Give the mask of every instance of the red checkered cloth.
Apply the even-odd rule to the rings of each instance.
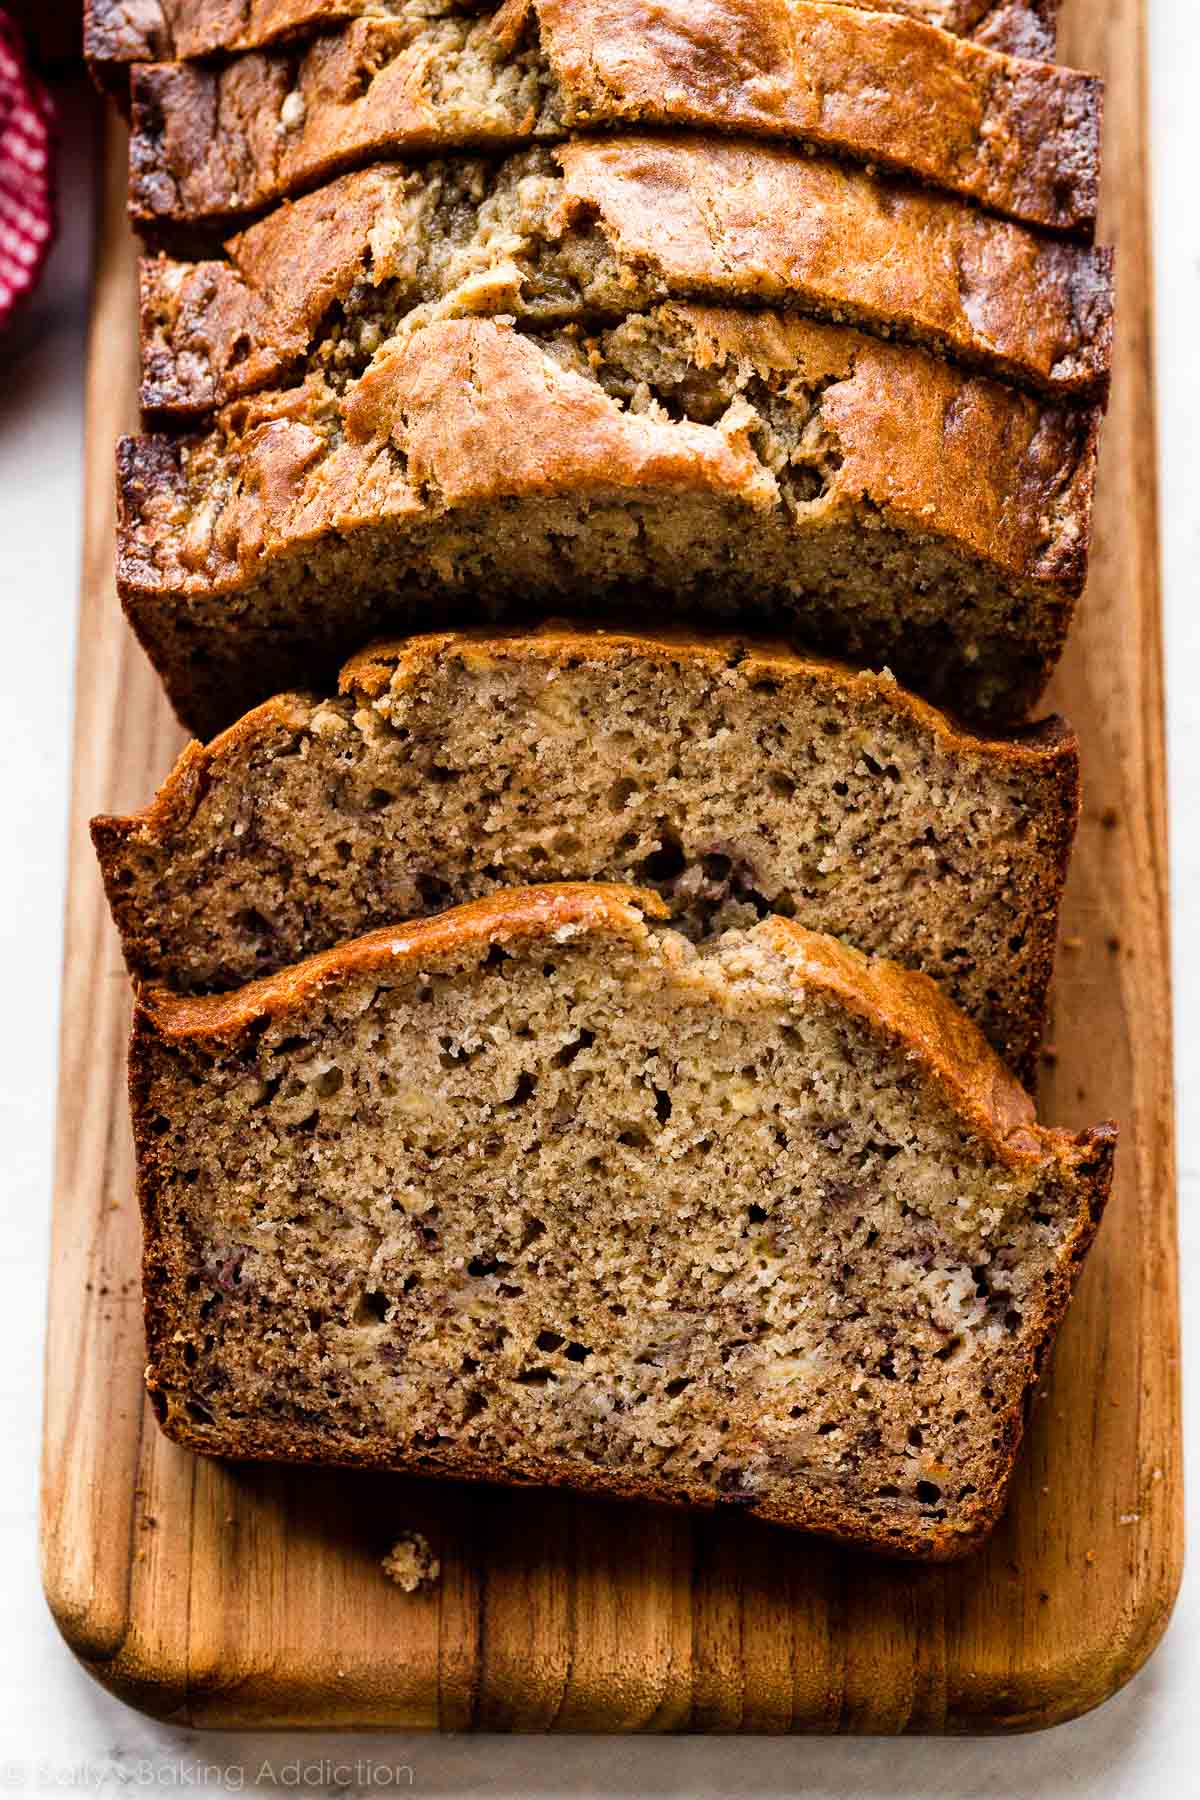
[[[15,25],[0,11],[0,329],[6,324],[13,309],[35,287],[54,236],[52,136],[52,107],[47,93],[29,70]]]

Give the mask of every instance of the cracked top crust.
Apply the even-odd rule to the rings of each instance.
[[[206,438],[132,440],[120,545],[121,582],[149,590],[234,591],[268,561],[363,524],[416,522],[439,512],[497,498],[597,492],[702,492],[770,514],[782,503],[777,475],[754,450],[755,410],[737,398],[711,423],[626,407],[603,386],[604,338],[550,347],[495,321],[445,320],[386,345],[361,380],[339,399],[315,376],[299,388],[230,407]],[[962,374],[921,352],[808,321],[679,304],[618,327],[611,348],[668,343],[699,371],[736,370],[735,388],[763,379],[804,408],[814,394],[820,416],[821,510],[829,516],[865,503],[922,531],[946,535],[1011,574],[1081,584],[1093,420],[1076,408],[1048,408],[995,383]]]
[[[379,0],[215,0],[100,0],[84,0],[84,53],[99,73],[134,62],[184,60],[215,53],[259,49],[363,16],[403,10],[402,5],[381,5]],[[902,14],[960,36],[972,37],[996,50],[1039,60],[1055,59],[1057,0],[840,0],[844,4]],[[425,3],[426,13],[454,9]]]
[[[494,14],[354,20],[302,49],[247,53],[223,68],[174,63],[138,64],[132,86],[131,206],[145,223],[215,223],[248,213],[374,158],[453,147],[503,147],[616,125],[683,126],[788,140],[903,172],[1023,221],[1090,236],[1095,219],[1102,84],[1078,72],[1007,56],[909,18],[824,0],[664,0],[649,10],[638,0],[509,0]]]
[[[354,333],[366,347],[434,314],[501,314],[548,322],[615,317],[675,296],[763,303],[858,324],[920,343],[1044,393],[1102,396],[1107,388],[1112,336],[1112,253],[1032,231],[941,196],[837,163],[750,140],[633,135],[571,141],[553,152],[524,152],[497,166],[470,158],[409,168],[393,164],[352,173],[274,212],[226,244],[226,259],[186,263],[159,256],[141,263],[143,406],[168,412],[201,412],[267,386],[301,378],[315,358],[354,368]]]

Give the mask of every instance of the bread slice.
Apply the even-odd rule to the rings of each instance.
[[[959,32],[992,49],[1025,59],[1053,61],[1057,55],[1059,0],[985,0],[978,18],[968,32]],[[957,30],[946,18],[931,17],[928,22],[947,30]]]
[[[418,166],[384,165],[342,176],[228,241],[225,259],[183,263],[160,255],[141,262],[142,406],[161,413],[198,413],[324,366],[343,379],[360,374],[380,341],[438,314],[502,314],[541,323],[609,320],[677,296],[779,306],[914,341],[1038,391],[1100,398],[1107,390],[1112,338],[1112,252],[1031,231],[928,191],[881,179],[847,165],[748,140],[630,135],[520,153],[498,165],[470,156]]]
[[[946,1559],[976,1546],[1000,1514],[1029,1395],[1099,1218],[1110,1180],[1115,1131],[1051,1132],[969,1023],[925,980],[775,918],[699,947],[656,924],[657,898],[628,889],[569,886],[506,891],[421,924],[386,929],[225,997],[144,996],[135,1011],[130,1078],[142,1213],[149,1391],[166,1433],[191,1448],[221,1455],[376,1466],[423,1474],[571,1485],[585,1491],[707,1506],[718,1504],[890,1553]]]
[[[1053,962],[1057,913],[1078,811],[1078,757],[1074,735],[1057,719],[1001,741],[973,737],[883,676],[800,657],[782,645],[717,636],[622,634],[555,625],[536,633],[450,633],[373,646],[344,667],[337,696],[288,694],[267,702],[206,748],[190,744],[149,809],[131,816],[93,820],[92,832],[128,965],[136,980],[195,993],[236,986],[398,918],[414,918],[504,887],[545,880],[631,880],[656,889],[690,938],[778,913],[934,976],[1026,1080],[1033,1080]]]
[[[665,604],[792,632],[826,652],[890,666],[900,678],[977,719],[1019,720],[1034,703],[1059,652],[1086,564],[1098,413],[1040,402],[907,347],[775,314],[671,304],[590,336],[577,329],[532,336],[492,320],[441,320],[383,346],[365,376],[342,392],[326,377],[228,408],[207,435],[126,439],[119,449],[119,586],[130,617],[183,721],[206,737],[270,694],[319,679],[372,635],[536,607],[625,607],[640,623],[659,623]]]
[[[910,18],[824,0],[660,0],[649,10],[641,0],[506,0],[498,10],[363,18],[324,34],[306,48],[249,52],[224,65],[137,64],[132,77],[131,205],[143,223],[217,223],[243,216],[354,166],[378,159],[466,147],[503,149],[601,126],[689,127],[781,139],[907,174],[1027,222],[1090,235],[1095,220],[1102,84],[1086,74],[1003,55]]]
[[[132,10],[126,0],[84,0],[84,53],[104,86],[116,86],[119,72],[134,62],[179,60],[267,47],[367,15],[417,13],[398,0],[381,7],[378,0],[236,0],[236,4],[213,4],[211,0],[143,0]],[[842,0],[846,3],[899,13],[961,36],[972,37],[996,50],[1035,59],[1053,60],[1056,52],[1057,0]],[[418,16],[431,16],[430,0],[423,0]]]

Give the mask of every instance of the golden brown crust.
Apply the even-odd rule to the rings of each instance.
[[[867,172],[760,143],[715,140],[677,142],[635,134],[608,140],[575,140],[560,149],[566,207],[594,210],[612,244],[633,267],[652,267],[672,289],[705,280],[716,295],[780,304],[793,295],[813,301],[813,310],[883,327],[1052,392],[1103,392],[1111,356],[1112,253],[1040,235],[929,192],[877,178]],[[735,271],[730,286],[718,290],[716,267]]]
[[[89,61],[102,76],[106,66],[148,61],[184,60],[214,53],[258,49],[359,17],[369,9],[368,0],[216,0],[94,0],[84,0],[84,51]],[[1054,60],[1056,41],[1055,0],[870,0],[842,0],[843,4],[900,13],[960,36],[974,36],[994,49],[1038,60]]]
[[[228,416],[214,436],[189,448],[192,507],[241,484],[204,538],[191,511],[186,546],[148,532],[122,544],[123,554],[152,557],[163,585],[233,591],[267,556],[347,527],[379,505],[400,520],[438,502],[447,509],[487,500],[590,491],[696,490],[731,498],[766,513],[777,504],[779,490],[736,419],[712,426],[624,410],[598,383],[550,358],[535,340],[491,320],[438,321],[386,348],[339,407],[345,436],[331,451],[310,423],[325,394],[301,389]],[[664,308],[698,369],[742,360],[761,373],[798,378],[821,388],[821,421],[839,451],[826,491],[829,511],[867,495],[880,510],[953,539],[1015,577],[1040,576],[1078,591],[1084,577],[1077,556],[1081,519],[1075,507],[1055,532],[1045,516],[1079,463],[1081,414],[1045,407],[983,379],[967,377],[914,350],[806,321],[681,304]]]
[[[804,608],[801,559],[807,533],[857,529],[860,517],[969,562],[972,583],[985,576],[1023,595],[1017,627],[1035,647],[1022,682],[998,683],[986,706],[998,720],[1022,716],[1057,655],[1073,597],[1084,583],[1098,415],[1044,404],[909,348],[800,320],[675,304],[650,316],[700,371],[732,365],[780,388],[796,382],[817,399],[823,456],[819,497],[793,512],[755,446],[756,412],[733,405],[715,425],[625,409],[595,380],[559,363],[534,340],[494,321],[443,320],[392,343],[346,397],[312,384],[230,410],[206,438],[126,440],[119,455],[119,587],[132,619],[187,722],[209,734],[265,695],[318,674],[303,654],[245,664],[245,600],[228,641],[200,645],[198,602],[237,596],[297,616],[278,586],[323,553],[336,560],[344,626],[326,599],[321,624],[335,655],[398,620],[405,579],[453,593],[454,569],[426,536],[492,505],[566,503],[582,509],[623,499],[644,515],[658,504],[711,507],[713,533],[728,509],[753,518],[763,557],[747,626]],[[867,660],[882,660],[930,692],[929,664],[893,637],[860,636],[877,628],[861,608],[821,642]],[[627,540],[611,576],[586,575],[599,592],[630,579],[664,590],[687,577],[656,555],[625,574],[638,543]],[[204,657],[236,660],[211,704],[195,704]],[[526,583],[522,604],[563,604],[563,563],[556,557],[543,592]],[[950,634],[978,630],[941,589]],[[954,695],[958,672],[936,679],[934,698]],[[376,576],[383,544],[395,559],[386,575]],[[171,607],[192,637],[175,643]],[[503,568],[490,578],[495,602],[503,595]],[[717,555],[705,538],[689,554]]]
[[[345,436],[331,447],[309,421],[329,404],[323,390],[309,386],[230,412],[208,439],[187,440],[187,482],[182,492],[148,494],[141,518],[127,512],[121,546],[122,574],[161,588],[234,590],[268,555],[349,526],[376,507],[400,519],[422,511],[421,489],[433,489],[447,508],[489,498],[609,489],[685,488],[729,495],[765,512],[775,504],[775,484],[736,424],[715,427],[624,411],[598,384],[552,360],[534,340],[493,321],[438,321],[388,347],[339,407]],[[830,506],[860,494],[951,537],[1015,575],[1038,574],[1080,587],[1078,512],[1059,533],[1046,534],[1045,511],[1061,488],[1064,461],[1077,464],[1076,414],[1047,409],[996,384],[963,376],[919,352],[806,321],[680,305],[666,308],[699,368],[742,357],[757,370],[800,377],[823,388],[822,424],[835,436],[842,461],[830,477]],[[399,467],[390,467],[383,452],[389,444],[399,452]],[[226,490],[236,496],[216,511],[210,503]]]
[[[626,412],[597,382],[548,358],[533,342],[489,321],[445,321],[383,351],[352,393],[344,411],[347,433],[359,445],[395,444],[414,488],[438,493],[449,508],[495,497],[539,497],[598,486],[624,492],[698,490],[736,499],[757,510],[769,510],[776,497],[775,482],[754,452],[745,423],[715,429],[686,419],[666,425],[648,413]],[[747,353],[756,366],[814,352],[819,379],[848,372],[849,360],[836,344],[774,336],[771,326],[788,335],[784,322],[769,321],[770,342],[759,342],[758,320],[688,308],[699,364]]]
[[[499,13],[475,20],[442,19],[422,31],[405,19],[359,19],[319,39],[305,52],[250,52],[221,69],[180,63],[138,64],[132,81],[131,207],[142,221],[188,223],[233,219],[365,161],[443,147],[516,145],[595,125],[683,126],[785,139],[900,171],[1027,222],[1090,235],[1095,219],[1102,84],[1074,71],[1006,56],[908,18],[823,0],[664,0],[650,12],[637,0],[509,0]]]
[[[305,355],[330,309],[347,296],[356,281],[371,278],[371,227],[399,209],[406,183],[405,171],[386,167],[366,170],[342,178],[294,203],[287,203],[226,246],[228,260],[187,263],[161,257],[143,259],[139,267],[142,352],[141,404],[146,411],[203,411],[282,380]]]
[[[721,129],[795,138],[899,169],[1017,218],[1062,229],[1091,231],[1097,196],[1101,83],[1071,71],[1004,58],[913,20],[806,0],[680,0],[647,16],[639,0],[535,0],[547,57],[563,91],[565,120],[574,126],[622,117],[660,124],[718,125]]]
[[[850,166],[759,143],[703,137],[670,141],[633,134],[565,144],[558,153],[563,172],[550,241],[573,229],[598,231],[618,264],[625,312],[677,295],[760,303],[853,322],[936,349],[1045,393],[1100,397],[1107,391],[1112,339],[1112,252],[1039,234],[935,194],[880,179]],[[226,259],[185,263],[159,256],[141,262],[143,408],[173,412],[200,412],[284,380],[304,364],[334,307],[360,285],[381,283],[380,235],[405,242],[414,229],[407,218],[420,173],[393,166],[355,172],[279,209],[226,244]],[[519,313],[539,244],[518,262],[480,310]],[[586,295],[563,313],[589,314]]]
[[[606,931],[635,940],[645,935],[645,918],[666,919],[669,910],[657,894],[622,884],[564,883],[520,889],[507,889],[428,918],[378,930],[279,973],[262,978],[228,994],[196,997],[176,995],[162,989],[147,989],[139,995],[137,1017],[166,1042],[194,1039],[209,1042],[233,1036],[265,1018],[279,1018],[324,988],[356,974],[405,966],[432,967],[488,945],[529,937],[552,937],[557,930]]]
[[[973,39],[993,49],[1035,60],[1054,61],[1056,53],[1058,0],[887,0],[886,6],[879,6],[879,0],[841,0],[841,3],[871,10],[891,11],[959,36]]]

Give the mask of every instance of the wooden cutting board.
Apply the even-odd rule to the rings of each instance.
[[[1182,1522],[1165,806],[1147,204],[1144,0],[1064,0],[1065,59],[1109,78],[1103,235],[1119,248],[1120,300],[1116,377],[1102,463],[1091,586],[1052,700],[1077,724],[1083,746],[1087,798],[1065,913],[1053,1035],[1040,1087],[1043,1117],[1072,1127],[1115,1115],[1123,1132],[1112,1204],[1030,1424],[1008,1516],[982,1556],[948,1570],[887,1566],[733,1518],[701,1518],[567,1498],[345,1473],[231,1467],[191,1457],[160,1437],[142,1398],[137,1222],[123,1080],[129,994],[85,831],[89,815],[143,804],[183,740],[121,618],[112,583],[112,442],[136,424],[133,249],[123,216],[124,140],[114,124],[106,144],[90,369],[86,504],[46,1398],[42,1537],[46,1594],[68,1644],[103,1684],[145,1711],[191,1725],[600,1730],[965,1732],[1021,1730],[1060,1721],[1101,1702],[1136,1671],[1163,1632],[1181,1575]],[[383,1578],[379,1559],[396,1537],[420,1529],[442,1560],[437,1587],[410,1597]]]

